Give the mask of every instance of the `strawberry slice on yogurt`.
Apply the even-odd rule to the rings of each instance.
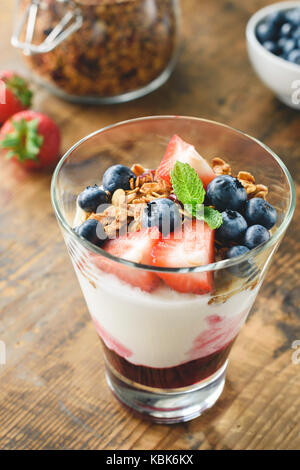
[[[163,238],[154,246],[152,254],[152,262],[155,266],[168,267],[194,267],[209,264],[214,262],[214,230],[211,230],[207,224],[198,220],[193,220],[192,224],[186,224],[183,231],[176,231],[171,234],[169,238]],[[186,293],[203,294],[213,291],[213,274],[210,270],[206,272],[184,273],[157,273],[159,277],[163,279],[165,283],[178,292]]]
[[[170,173],[174,166],[176,161],[179,161],[183,163],[188,163],[197,173],[205,188],[216,176],[209,164],[195,149],[193,145],[189,144],[183,140],[177,135],[175,134],[170,141],[167,148],[164,156],[157,170],[157,174],[171,186],[171,182]]]
[[[152,265],[152,259],[151,255],[154,247],[158,242],[161,236],[157,227],[147,229],[143,229],[139,231],[125,234],[114,239],[109,240],[103,245],[103,249],[107,252],[119,258],[141,264]],[[137,287],[146,292],[150,292],[158,286],[159,282],[159,278],[155,273],[141,269],[137,269],[111,260],[102,256],[96,256],[96,263],[98,267],[104,271],[115,275],[120,279],[130,284],[134,287]]]

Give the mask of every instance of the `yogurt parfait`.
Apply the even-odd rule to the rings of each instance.
[[[243,161],[231,163],[230,155],[206,157],[202,149],[175,133],[165,145],[157,165],[146,166],[142,159],[133,161],[131,165],[116,162],[100,170],[96,179],[94,171],[90,183],[80,188],[75,196],[75,205],[66,242],[84,297],[104,350],[108,382],[115,395],[123,404],[159,422],[177,422],[193,418],[215,403],[222,391],[229,352],[254,302],[274,247],[269,245],[281,222],[281,217],[275,204],[271,204],[272,190],[264,179],[259,179]]]

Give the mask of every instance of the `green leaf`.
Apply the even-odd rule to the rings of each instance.
[[[198,219],[203,220],[208,224],[211,229],[215,229],[219,228],[222,224],[223,222],[222,215],[220,212],[209,206],[198,205],[193,211],[192,215]]]
[[[170,174],[171,178],[171,182],[173,187],[174,192],[179,200],[184,204],[190,204],[193,206],[197,204],[202,204],[204,200],[205,195],[205,191],[202,182],[199,177],[197,173],[188,163],[184,163],[177,161],[176,162]]]
[[[37,118],[30,121],[27,121],[23,118],[18,121],[12,120],[13,131],[5,135],[0,144],[0,148],[8,150],[6,157],[7,158],[17,157],[20,161],[31,160],[38,160],[38,154],[45,138],[37,132],[39,121]]]
[[[184,206],[185,210],[195,217],[206,222],[212,230],[220,227],[223,222],[221,213],[209,206],[204,206],[203,203],[205,196],[205,191],[202,183],[196,171],[187,163],[176,161],[170,175],[174,193],[175,193],[178,199]]]
[[[19,139],[16,133],[12,133],[8,134],[2,139],[1,144],[1,148],[12,148],[17,146],[19,142]]]
[[[23,106],[27,108],[31,106],[33,93],[32,92],[28,87],[27,83],[23,78],[16,75],[14,75],[6,81],[6,85],[20,101],[21,102]]]
[[[222,224],[223,222],[222,215],[219,211],[208,206],[204,206],[204,219],[211,229],[215,229],[219,228]]]
[[[10,150],[12,151],[8,151],[5,155],[5,159],[9,160],[10,159],[16,156],[14,151]]]

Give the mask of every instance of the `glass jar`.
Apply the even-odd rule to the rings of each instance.
[[[178,0],[17,0],[17,15],[12,41],[13,45],[23,50],[26,63],[34,73],[34,77],[56,94],[71,101],[87,103],[115,103],[128,101],[147,94],[162,85],[169,77],[175,65],[178,48],[178,27],[179,7]]]

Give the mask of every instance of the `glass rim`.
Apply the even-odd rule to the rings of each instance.
[[[280,158],[266,145],[257,139],[244,132],[227,125],[209,119],[185,116],[169,115],[156,115],[136,118],[118,122],[104,127],[89,134],[78,141],[61,157],[53,173],[51,181],[51,199],[55,214],[59,222],[69,235],[75,239],[88,250],[124,265],[139,269],[156,272],[167,273],[191,273],[212,271],[219,270],[233,266],[245,261],[251,257],[255,257],[261,252],[273,246],[280,238],[288,226],[292,218],[295,207],[295,187],[289,171]],[[221,260],[210,264],[190,267],[161,267],[133,262],[110,254],[103,249],[98,247],[74,232],[73,228],[69,224],[62,213],[59,206],[57,198],[57,179],[60,171],[68,157],[81,145],[95,136],[103,133],[107,131],[125,126],[129,124],[153,120],[186,120],[199,122],[204,122],[231,130],[251,140],[266,150],[277,163],[282,170],[288,182],[291,196],[290,200],[290,204],[283,220],[276,230],[267,241],[257,247],[242,255],[229,259]]]

